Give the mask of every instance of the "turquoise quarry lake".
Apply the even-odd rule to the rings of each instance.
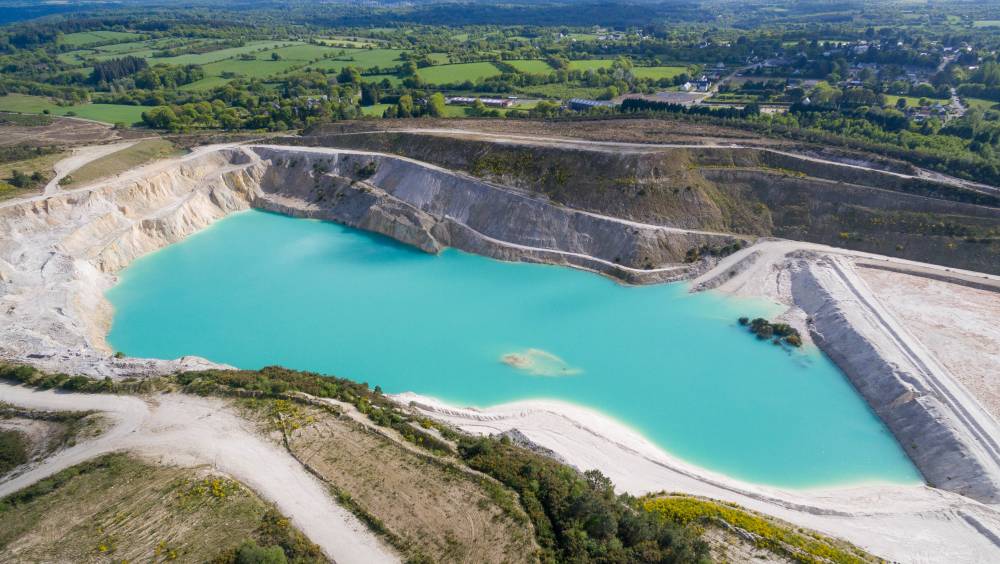
[[[137,357],[172,358],[191,354],[249,369],[275,364],[342,376],[379,385],[388,393],[412,391],[458,405],[483,407],[521,399],[557,399],[596,409],[632,427],[672,454],[694,464],[744,480],[785,487],[819,487],[877,481],[913,484],[920,477],[897,443],[836,367],[814,348],[792,351],[755,340],[735,323],[739,315],[776,314],[775,305],[711,293],[689,294],[684,283],[630,288],[591,273],[560,267],[502,262],[449,250],[438,256],[427,255],[378,236],[329,223],[250,211],[236,214],[183,241],[134,262],[107,295],[116,311],[108,342],[116,349]]]

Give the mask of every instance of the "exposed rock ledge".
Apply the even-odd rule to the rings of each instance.
[[[173,361],[113,357],[105,339],[113,313],[103,294],[115,281],[114,274],[138,257],[178,241],[231,213],[253,207],[292,215],[336,221],[387,235],[432,253],[448,246],[496,258],[572,265],[636,283],[671,280],[688,275],[689,267],[679,263],[690,248],[708,243],[729,243],[734,236],[645,225],[559,207],[516,191],[405,158],[359,151],[272,146],[208,146],[190,155],[146,167],[87,188],[0,205],[0,358],[31,363],[47,370],[105,376],[161,373],[217,366],[203,359],[187,357]]]

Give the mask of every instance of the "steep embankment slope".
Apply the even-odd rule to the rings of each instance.
[[[690,265],[679,264],[693,247],[731,245],[733,236],[652,226],[565,208],[520,192],[404,158],[366,152],[269,146],[206,148],[183,158],[153,165],[91,187],[5,204],[0,209],[0,309],[8,322],[0,328],[0,357],[34,363],[47,369],[103,375],[168,372],[207,366],[203,360],[188,357],[177,362],[111,358],[104,341],[112,315],[103,294],[114,282],[113,274],[140,256],[186,237],[230,213],[254,207],[300,216],[332,220],[384,234],[432,253],[448,246],[503,259],[568,264],[639,282],[670,280],[684,276]]]
[[[469,131],[440,130],[334,133],[320,129],[295,142],[392,152],[518,188],[576,208],[652,224],[753,235],[771,235],[986,272],[1000,273],[1000,192],[974,188],[906,173],[829,160],[768,148],[731,145],[630,144],[483,134]]]

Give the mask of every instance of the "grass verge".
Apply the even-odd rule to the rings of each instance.
[[[168,157],[177,154],[176,148],[171,142],[164,139],[148,139],[139,142],[132,146],[95,160],[81,167],[65,178],[61,183],[63,187],[76,187],[85,185],[100,179],[110,177],[149,163],[155,160]]]

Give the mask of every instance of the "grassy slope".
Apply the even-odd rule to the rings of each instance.
[[[657,80],[667,78],[672,78],[688,71],[687,67],[677,66],[656,66],[652,67],[633,67],[632,70],[633,75],[639,78],[647,78]]]
[[[137,36],[137,34],[127,32],[105,31],[89,31],[74,33],[64,35],[60,40],[60,43],[71,46],[84,46],[114,40],[122,40],[127,41]]]
[[[504,62],[511,65],[519,71],[524,73],[543,74],[548,74],[554,70],[548,63],[542,60],[510,60]]]
[[[274,528],[284,529],[285,536],[297,540],[304,553],[312,553],[314,562],[319,551],[285,522],[282,528],[280,516],[254,494],[236,482],[195,470],[151,465],[122,454],[113,454],[78,465],[0,500],[0,549],[15,560],[55,562],[116,561],[149,562],[171,560],[205,562],[234,549],[250,538],[267,545],[274,544]]]
[[[400,64],[399,55],[404,51],[397,49],[361,49],[357,50],[346,50],[346,54],[335,59],[329,59],[310,65],[310,68],[333,70],[337,71],[350,65],[363,70],[377,66],[384,69],[394,67]]]
[[[503,497],[506,506],[500,504],[485,480],[461,471],[459,466],[446,458],[418,451],[415,447],[405,448],[406,441],[394,431],[388,429],[375,433],[368,427],[346,417],[339,417],[329,410],[280,400],[248,400],[241,403],[247,408],[244,413],[261,421],[267,429],[285,433],[290,450],[299,460],[303,460],[333,488],[341,502],[356,511],[362,519],[370,523],[403,553],[413,558],[428,557],[437,562],[530,562],[537,548],[526,517],[509,497]],[[341,410],[354,411],[353,406],[341,404]]]
[[[206,64],[235,57],[242,54],[255,53],[287,45],[293,45],[297,43],[293,41],[252,41],[243,46],[223,49],[195,54],[187,54],[164,58],[153,58],[148,61],[150,65],[165,63],[178,65],[191,64]]]
[[[151,139],[142,141],[130,147],[91,162],[73,172],[63,186],[76,187],[104,178],[127,171],[157,159],[166,157],[176,153],[176,149],[171,142],[161,139]]]
[[[491,63],[482,62],[478,63],[467,63],[435,66],[423,68],[418,71],[419,76],[429,83],[434,84],[460,83],[466,81],[475,81],[501,74],[499,69]]]

